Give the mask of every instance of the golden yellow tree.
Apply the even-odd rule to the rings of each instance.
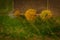
[[[25,16],[28,21],[34,21],[36,17],[35,14],[36,16],[36,10],[34,9],[29,9],[25,12]]]
[[[43,10],[40,14],[40,18],[44,20],[49,19],[52,17],[52,12],[49,10]]]
[[[17,10],[14,12],[14,16],[18,16],[16,17],[20,16],[20,12],[21,11]]]

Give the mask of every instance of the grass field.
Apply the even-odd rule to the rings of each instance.
[[[8,16],[0,16],[0,40],[60,40],[60,17],[54,17],[48,20],[44,21],[40,18],[38,16],[35,21],[36,22],[31,22],[27,21],[25,17],[23,16],[21,16],[17,18],[12,18]]]

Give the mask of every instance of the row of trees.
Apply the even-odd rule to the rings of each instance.
[[[39,17],[44,20],[49,19],[52,17],[52,12],[49,10],[43,10],[41,13],[37,14],[37,10],[33,9],[29,9],[23,14],[21,14],[20,10],[15,10],[14,14],[12,15],[19,17],[17,16],[24,15],[25,16],[27,20],[31,21],[35,20],[37,16],[41,16]]]

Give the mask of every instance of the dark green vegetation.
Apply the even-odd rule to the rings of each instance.
[[[36,18],[35,22],[28,22],[25,17],[13,18],[8,17],[10,16],[0,16],[0,40],[59,40],[60,36],[60,18],[55,17],[54,19],[54,17],[48,20],[44,21],[39,18]]]

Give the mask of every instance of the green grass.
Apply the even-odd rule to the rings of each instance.
[[[45,40],[46,39],[46,40],[49,38],[52,40],[54,39],[55,40],[59,40],[60,36],[60,21],[57,23],[56,24],[56,20],[60,20],[60,19],[60,18],[52,18],[48,20],[44,21],[38,18],[37,17],[34,23],[33,23],[26,20],[27,19],[23,17],[15,18],[11,18],[8,16],[0,16],[0,25],[1,23],[0,28],[0,37],[1,35],[0,39],[3,40],[7,40],[5,39],[10,40],[14,40],[12,39],[16,40],[14,39],[19,40],[37,40],[38,39],[39,40],[43,39],[41,40]],[[47,39],[46,38],[45,37],[47,37]],[[35,39],[34,39],[34,38],[35,38]],[[40,38],[41,38],[41,39],[40,39]]]

